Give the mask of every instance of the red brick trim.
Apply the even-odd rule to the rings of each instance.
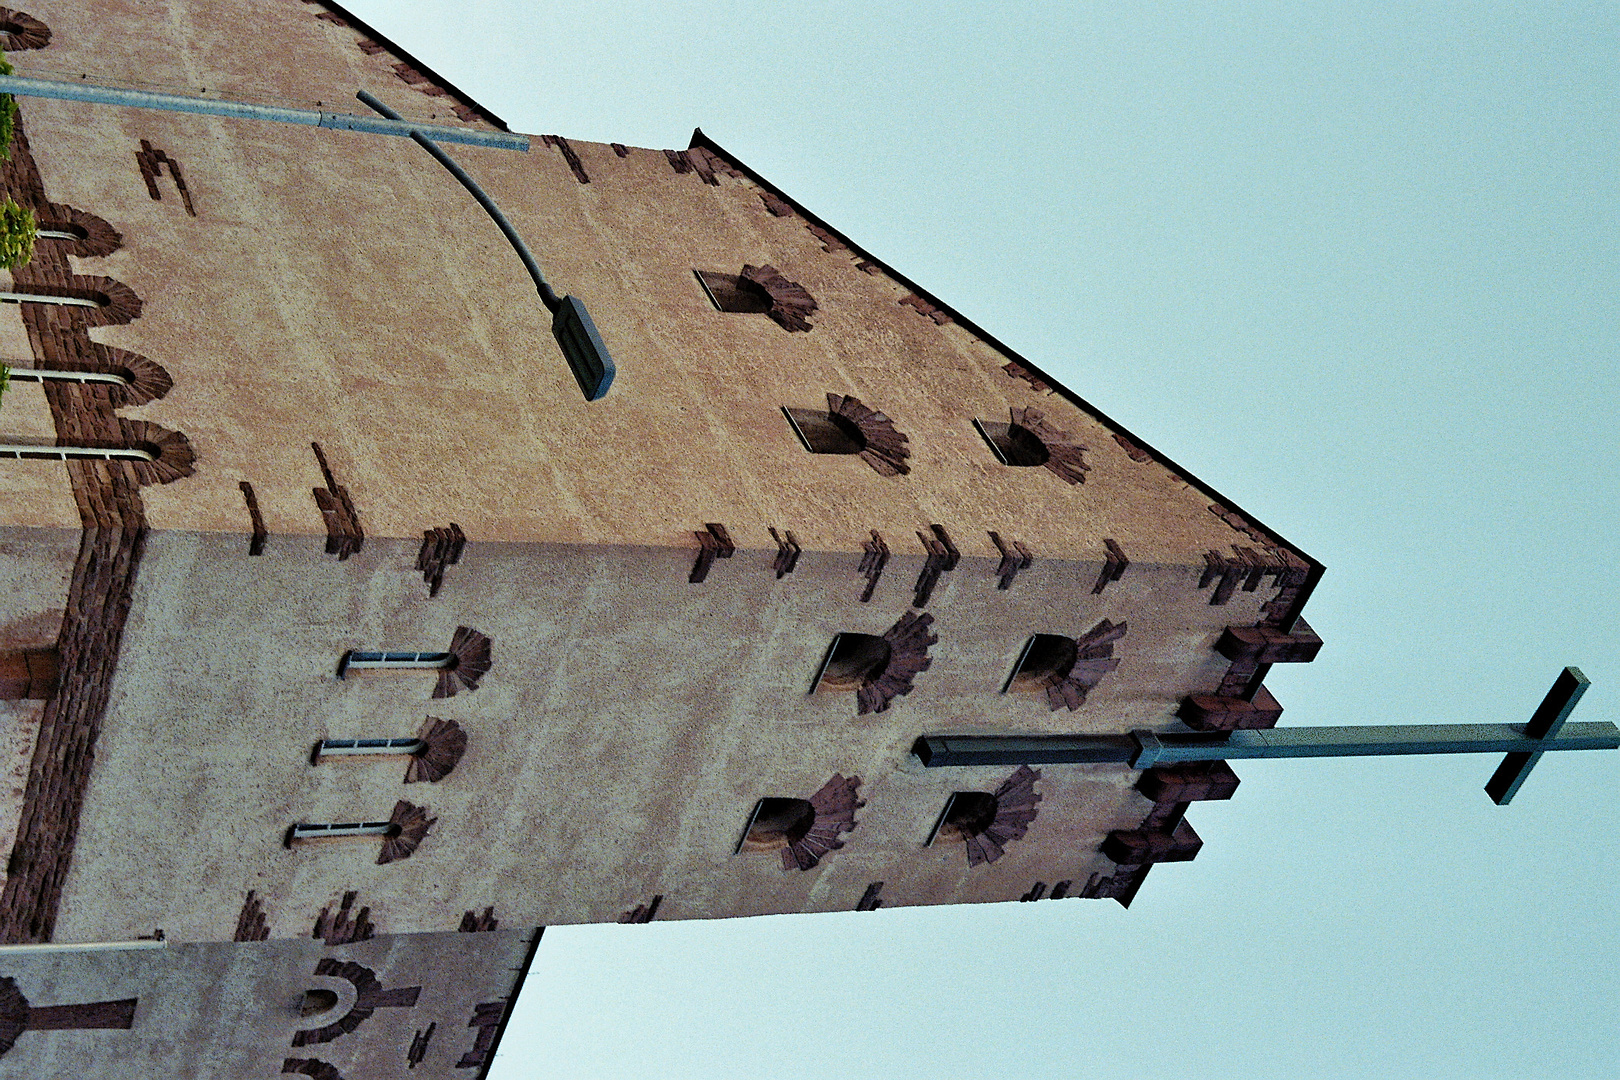
[[[30,14],[12,9],[0,7],[0,51],[20,51],[46,48],[51,40],[52,32],[46,24]]]

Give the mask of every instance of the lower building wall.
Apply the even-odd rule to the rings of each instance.
[[[288,1073],[325,1080],[362,1080],[409,1075],[415,1080],[478,1077],[498,1025],[527,967],[538,929],[382,936],[335,946],[311,939],[66,951],[0,950],[0,1076],[73,1077],[77,1080],[127,1080],[130,1076],[270,1080]]]

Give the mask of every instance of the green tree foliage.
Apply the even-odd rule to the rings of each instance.
[[[10,145],[14,136],[18,107],[12,94],[0,94],[0,158],[10,160]],[[11,75],[15,72],[11,64],[0,54],[0,74]]]
[[[21,206],[9,197],[0,202],[0,268],[11,269],[27,263],[31,258],[37,234],[37,222],[32,210]]]
[[[8,386],[11,373],[11,368],[7,365],[0,363],[0,402],[3,402],[5,392]]]

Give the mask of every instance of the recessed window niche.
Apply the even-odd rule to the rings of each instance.
[[[783,412],[803,446],[811,453],[824,454],[858,454],[867,448],[866,438],[855,423],[842,415],[825,411],[783,407]]]
[[[805,839],[815,822],[815,809],[809,800],[795,798],[766,797],[758,801],[738,846],[737,852],[763,852],[780,850]]]
[[[879,636],[862,633],[845,632],[837,635],[829,647],[814,688],[818,690],[839,691],[857,691],[875,681],[885,670],[891,658],[892,648],[889,642]]]
[[[1078,654],[1076,639],[1054,634],[1035,634],[1027,641],[1019,660],[1002,692],[1034,693],[1041,692],[1061,681],[1073,666]]]
[[[1016,424],[988,422],[973,419],[973,425],[1002,465],[1017,467],[1037,467],[1046,465],[1052,455],[1040,438],[1028,429]]]

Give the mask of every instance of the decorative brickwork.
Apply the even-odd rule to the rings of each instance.
[[[456,721],[428,717],[418,736],[425,746],[411,756],[404,779],[405,783],[440,781],[453,770],[466,751],[468,740],[465,732]]]
[[[21,51],[46,48],[51,40],[51,31],[45,23],[31,15],[21,11],[0,7],[0,51]]]
[[[390,817],[389,824],[397,827],[397,832],[384,837],[376,863],[380,865],[409,858],[419,846],[438,819],[428,816],[427,809],[399,799]]]
[[[836,772],[809,801],[815,815],[808,832],[801,838],[793,840],[781,850],[783,870],[808,870],[816,866],[825,855],[844,846],[840,836],[856,828],[855,811],[867,804],[856,795],[861,782],[859,776],[846,778]]]
[[[898,303],[911,307],[921,315],[930,319],[938,325],[946,325],[953,321],[949,313],[939,308],[919,295],[911,294],[901,299]]]
[[[1044,413],[1032,407],[1010,409],[1010,427],[1038,441],[1047,453],[1043,466],[1068,484],[1082,484],[1090,467],[1082,460],[1085,447],[1075,442],[1069,432],[1057,428],[1046,421]]]
[[[859,456],[880,475],[891,477],[908,474],[909,438],[897,430],[892,420],[883,413],[869,408],[853,396],[827,393],[828,413],[841,417],[857,428],[865,444]]]
[[[590,184],[590,179],[584,168],[580,158],[565,138],[552,135],[542,135],[543,144],[556,147],[565,160],[576,179],[582,184]]]
[[[792,530],[786,530],[785,535],[780,533],[772,526],[768,531],[778,547],[777,554],[772,564],[772,568],[778,580],[794,571],[802,550]]]
[[[336,554],[341,562],[362,549],[364,534],[352,499],[346,487],[337,482],[322,449],[318,443],[312,441],[311,446],[325,483],[325,488],[313,488],[312,492],[327,529],[326,554]]]
[[[267,918],[261,900],[253,890],[249,890],[246,895],[232,940],[236,942],[262,941],[270,937]]]
[[[760,194],[762,204],[771,215],[777,217],[792,217],[794,213],[792,206],[772,192],[767,191]]]
[[[250,557],[262,555],[268,534],[255,492],[250,482],[244,480],[239,482],[239,488],[243,494],[245,503],[249,513],[252,530],[248,553]]]
[[[929,630],[934,618],[926,613],[907,612],[882,636],[890,650],[888,662],[856,691],[858,715],[886,711],[895,697],[910,694],[915,676],[931,667],[928,648],[939,641],[937,635]]]
[[[880,894],[884,884],[881,880],[869,883],[855,907],[855,911],[869,911],[876,910],[882,907],[884,902]]]
[[[430,1022],[427,1029],[417,1029],[407,1052],[407,1064],[409,1069],[413,1069],[424,1060],[431,1040],[436,1030],[436,1022]]]
[[[448,651],[452,658],[452,665],[441,670],[432,696],[437,699],[454,696],[459,689],[476,690],[481,679],[492,668],[492,643],[490,638],[476,630],[460,625],[453,635]]]
[[[478,1068],[484,1065],[493,1047],[495,1037],[506,1009],[506,1001],[497,1001],[477,1004],[467,1027],[477,1029],[473,1047],[458,1060],[456,1068]]]
[[[43,387],[61,445],[124,447],[138,445],[159,455],[159,462],[77,460],[66,466],[84,528],[58,641],[59,687],[42,716],[8,873],[0,899],[0,942],[48,942],[77,835],[79,813],[118,655],[146,529],[138,487],[146,483],[165,483],[192,473],[194,456],[184,437],[145,421],[129,421],[115,415],[114,409],[159,398],[172,385],[166,372],[146,358],[91,341],[89,327],[128,321],[139,315],[140,299],[112,279],[75,276],[68,262],[70,245],[40,242],[31,261],[12,272],[17,291],[69,295],[75,289],[107,299],[99,308],[27,303],[19,305],[38,368],[113,373],[131,379],[128,387],[53,381]],[[44,222],[79,224],[95,251],[116,249],[121,238],[102,220],[48,200],[20,117],[7,159],[0,162],[0,188]]]
[[[314,975],[349,981],[356,991],[355,1004],[348,1012],[330,1024],[320,1028],[295,1032],[292,1041],[294,1047],[327,1043],[353,1031],[379,1008],[413,1008],[421,992],[420,986],[385,990],[372,970],[352,961],[340,961],[330,958],[321,958],[314,969]]]
[[[138,999],[134,998],[78,1004],[51,1006],[35,1006],[30,1003],[12,978],[0,976],[0,1057],[9,1051],[23,1032],[101,1029],[127,1030],[131,1028]]]
[[[444,100],[450,104],[450,111],[463,121],[483,120],[504,131],[508,127],[501,119],[478,104],[432,70],[342,6],[330,0],[302,0],[303,3],[321,7],[314,17],[337,27],[352,29],[361,35],[355,41],[356,47],[368,56],[390,55],[398,59],[389,67],[396,78],[431,98]]]
[[[429,598],[436,596],[442,584],[447,567],[458,563],[465,547],[466,535],[454,521],[448,527],[425,530],[415,569],[422,573],[425,581],[429,586]]]
[[[756,266],[744,264],[740,276],[763,289],[770,299],[769,317],[790,332],[807,332],[813,329],[807,318],[819,308],[816,301],[802,286],[788,279],[770,265]]]
[[[62,250],[67,254],[82,258],[106,256],[122,247],[122,237],[108,222],[98,216],[78,209],[57,204],[48,204],[47,208],[38,213],[38,229],[69,233],[75,239],[43,238],[39,240],[54,245],[68,245]]]
[[[493,916],[493,906],[488,906],[481,914],[470,910],[465,912],[458,927],[458,932],[488,932],[497,930],[500,922]]]
[[[344,892],[337,914],[333,915],[328,907],[322,909],[316,920],[312,937],[326,941],[327,945],[332,946],[372,939],[376,933],[376,928],[370,919],[370,906],[363,906],[351,918],[351,910],[356,902],[357,892]]]
[[[1084,702],[1089,692],[1096,687],[1104,676],[1118,667],[1120,659],[1113,657],[1114,643],[1127,633],[1127,622],[1113,623],[1104,618],[1082,637],[1074,639],[1075,653],[1072,663],[1061,663],[1045,675],[1044,685],[1049,708],[1054,711],[1063,707],[1075,712]]]
[[[285,1058],[280,1072],[284,1074],[302,1074],[317,1080],[345,1080],[336,1066],[313,1058]]]
[[[703,531],[694,531],[693,535],[698,540],[699,548],[693,567],[689,575],[689,583],[702,583],[706,578],[715,559],[730,559],[735,551],[735,545],[724,525],[719,523],[707,523]]]
[[[51,648],[0,651],[0,700],[16,701],[27,700],[49,700],[55,696],[60,682],[59,661],[55,647]]]
[[[1106,551],[1105,562],[1092,589],[1093,594],[1101,594],[1107,585],[1120,579],[1129,564],[1129,560],[1116,540],[1107,537],[1104,542]]]
[[[1009,590],[1019,571],[1028,568],[1033,562],[1033,555],[1024,544],[1016,540],[1006,541],[995,530],[987,533],[1002,557],[995,572],[998,579],[997,589],[1003,591]]]
[[[610,144],[614,151],[617,157],[622,159],[629,157],[629,149],[625,144],[615,142]]]
[[[1004,854],[1007,845],[1022,839],[1038,814],[1037,805],[1043,797],[1033,790],[1042,773],[1027,766],[1020,766],[992,793],[966,792],[954,794],[939,831],[940,838],[963,840],[970,867],[995,862]]]
[[[866,583],[860,598],[860,602],[870,602],[890,554],[889,549],[878,531],[871,529],[869,541],[863,541],[863,556],[858,568]]]
[[[924,565],[914,587],[913,607],[919,609],[925,608],[931,598],[933,589],[943,573],[954,570],[960,559],[960,553],[941,524],[932,524],[930,528],[932,535],[926,535],[919,531],[917,535],[927,554]]]
[[[647,904],[639,904],[619,916],[617,922],[624,924],[641,924],[650,923],[654,919],[663,899],[663,894],[656,894]]]
[[[1123,434],[1114,433],[1113,437],[1115,441],[1125,452],[1132,461],[1139,463],[1150,463],[1155,460],[1150,453],[1138,446]]]
[[[197,216],[192,198],[179,165],[162,150],[154,148],[148,140],[143,138],[141,142],[141,150],[136,153],[138,165],[150,197],[154,200],[162,200],[157,180],[166,168],[181,197],[184,207],[190,216]]]
[[[1038,392],[1051,394],[1055,389],[1026,367],[1014,360],[1010,360],[1003,364],[1002,368],[1010,377],[1023,380]]]
[[[1275,728],[1283,709],[1268,689],[1262,685],[1255,690],[1252,700],[1234,696],[1208,695],[1191,695],[1184,699],[1176,715],[1194,731],[1219,731],[1263,729]],[[1239,675],[1246,685],[1254,669],[1246,668]]]

